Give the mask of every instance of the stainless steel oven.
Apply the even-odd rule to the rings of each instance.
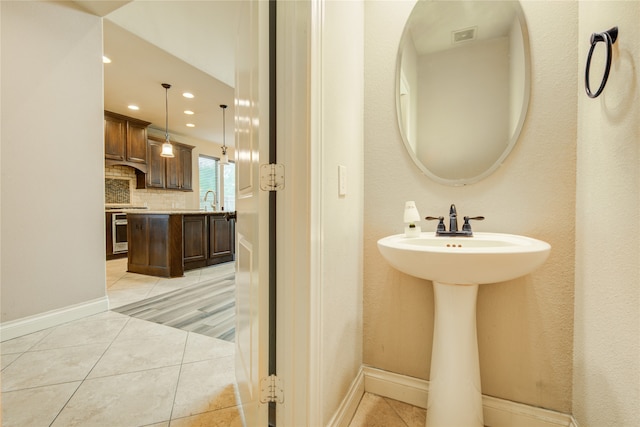
[[[114,213],[112,216],[112,228],[113,250],[113,254],[127,252],[128,248],[127,235],[127,219],[125,213]]]

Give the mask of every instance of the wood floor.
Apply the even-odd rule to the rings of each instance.
[[[231,274],[223,277],[218,277],[191,285],[184,288],[152,297],[116,308],[112,310],[126,315],[180,329],[228,341],[233,342],[235,337],[235,275]]]

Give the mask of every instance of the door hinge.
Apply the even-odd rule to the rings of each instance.
[[[284,189],[285,181],[285,172],[283,164],[264,164],[260,166],[260,186],[261,190],[266,191],[278,191]]]
[[[284,393],[283,389],[282,382],[276,375],[269,375],[271,376],[262,379],[260,385],[260,403],[266,403],[273,402],[282,404],[284,401]]]

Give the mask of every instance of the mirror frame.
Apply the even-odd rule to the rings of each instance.
[[[504,162],[518,141],[528,113],[531,94],[531,54],[527,24],[522,7],[519,0],[511,0],[520,24],[524,55],[524,93],[519,120],[510,138],[506,147],[498,159],[487,169],[482,173],[470,178],[452,179],[441,177],[430,171],[418,158],[411,146],[406,135],[402,122],[400,103],[402,64],[402,46],[409,29],[406,23],[400,39],[396,61],[395,83],[396,121],[405,149],[414,163],[422,173],[434,181],[448,186],[463,186],[475,183],[487,177],[497,170]],[[417,0],[408,17],[407,23],[411,17],[414,9],[419,2],[426,1],[432,2],[438,0]]]

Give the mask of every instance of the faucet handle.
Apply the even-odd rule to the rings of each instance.
[[[462,227],[462,231],[471,233],[471,226],[469,222],[471,220],[483,220],[486,218],[483,216],[479,216],[473,217],[465,216],[464,219],[464,223]]]
[[[424,218],[427,220],[438,220],[439,222],[437,226],[436,232],[446,231],[445,225],[444,222],[444,217],[442,216],[436,217],[428,216]]]

